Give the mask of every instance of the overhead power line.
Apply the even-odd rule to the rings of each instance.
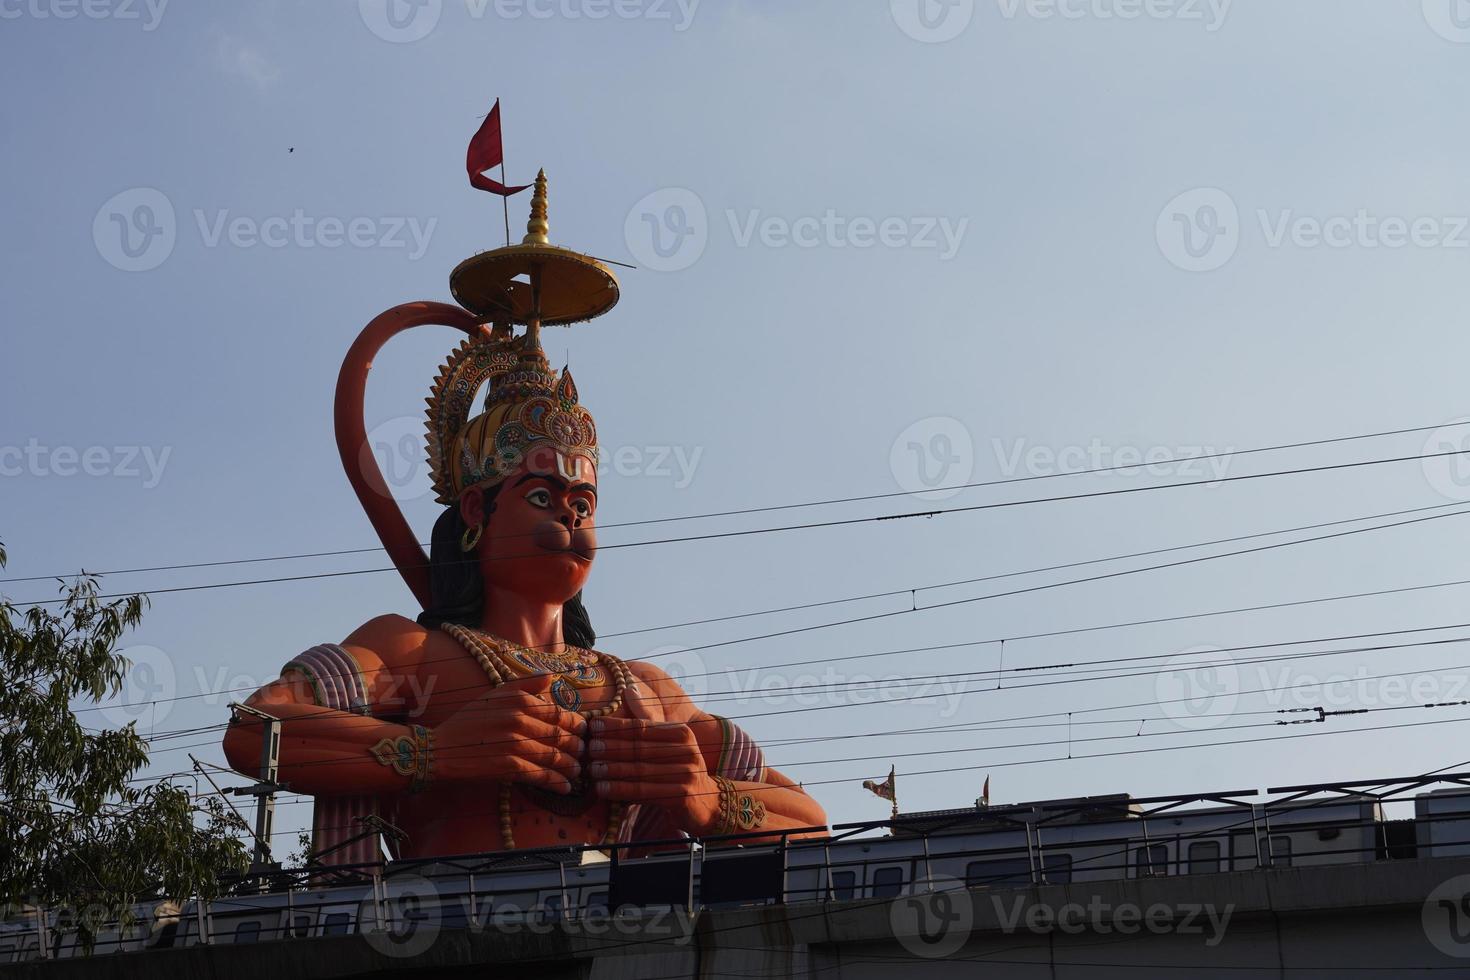
[[[958,491],[1138,469],[1145,465],[1158,466],[1187,463],[1360,441],[1469,425],[1470,421],[1395,429],[1363,434],[1328,438],[1186,457],[1173,457],[1144,464],[1120,465],[968,483],[938,488],[947,491]],[[673,516],[598,525],[601,530],[720,518],[915,496],[909,490],[761,506],[691,515]],[[245,558],[156,565],[89,573],[100,576],[118,575],[294,560],[336,557],[381,552],[380,546]],[[75,573],[0,578],[0,584],[40,581],[65,580],[74,577]]]
[[[1439,517],[1459,516],[1470,512],[1470,510],[1461,510],[1446,514],[1437,514],[1399,523],[1379,525],[1317,537],[1284,542],[1264,547],[1216,555],[1209,555],[1181,562],[1147,566],[1103,575],[1052,583],[1011,592],[995,593],[928,606],[913,606],[905,609],[863,617],[854,618],[740,639],[683,648],[678,652],[682,653],[752,641],[850,624],[860,622],[940,608],[992,598],[996,598],[1090,582],[1096,580],[1146,572],[1179,565],[1211,560],[1280,547],[1284,547],[1332,538],[1401,526]],[[137,707],[241,692],[255,689],[252,687],[242,687],[189,695],[181,695],[163,699],[126,703],[122,705],[95,706],[78,708],[77,712],[105,710],[114,707]],[[1342,599],[1391,594],[1401,591],[1416,591],[1422,589],[1445,587],[1464,583],[1458,582],[1445,582],[1399,589],[1381,590],[1376,593],[1364,593],[1351,596],[1331,597],[1280,604],[1277,606],[1297,605]],[[907,594],[937,589],[986,579],[968,580],[902,590],[896,594]],[[1292,528],[1283,530],[1243,536],[1235,539],[1222,539],[1223,541],[1240,540],[1289,533],[1299,529]],[[1069,632],[1083,632],[1096,629],[1109,629],[1132,624],[1118,624],[1114,626],[1089,627],[1071,631],[1055,631],[1037,636],[1052,635]],[[1368,517],[1319,525],[1311,525],[1300,529],[1339,525],[1343,523],[1355,523],[1376,518]],[[975,645],[992,642],[1007,642],[1011,639],[1032,638],[1028,637],[998,637],[962,645]],[[1181,618],[1198,618],[1202,616],[1229,614],[1232,609],[1211,613],[1192,614]],[[1156,552],[1143,552],[1132,555],[1119,556],[1119,559],[1099,559],[1093,561],[1120,560],[1124,558],[1137,557]],[[1001,576],[990,576],[985,579],[1025,574],[1030,572],[1016,572]],[[457,658],[430,659],[422,662],[426,664]],[[1273,606],[1260,607],[1248,607],[1245,611],[1253,611],[1257,608],[1273,608]],[[1141,621],[1145,623],[1166,621],[1166,619]],[[1442,505],[1437,505],[1426,510],[1439,510]],[[646,660],[659,659],[659,656],[651,655]],[[1182,549],[1196,547],[1200,545],[1181,546]],[[1392,513],[1417,513],[1417,510]],[[743,615],[765,615],[761,612]],[[1076,564],[1089,564],[1095,562],[1084,562]],[[1160,549],[1166,551],[1180,549]],[[615,636],[625,634],[611,634]]]

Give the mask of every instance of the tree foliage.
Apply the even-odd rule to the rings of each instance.
[[[0,902],[10,909],[33,907],[64,908],[88,947],[99,926],[112,917],[128,919],[132,905],[156,898],[213,897],[221,891],[220,879],[243,871],[248,863],[238,818],[214,795],[196,801],[188,786],[136,778],[149,761],[148,745],[131,723],[120,729],[86,727],[75,711],[120,693],[130,664],[117,649],[118,640],[141,621],[146,601],[141,595],[108,602],[98,599],[97,579],[86,575],[61,585],[59,611],[36,605],[22,609],[0,596]],[[0,569],[6,564],[6,551],[0,544]]]

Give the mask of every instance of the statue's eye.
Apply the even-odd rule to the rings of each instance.
[[[543,488],[539,488],[531,491],[525,495],[525,499],[531,504],[536,507],[545,509],[549,507],[551,500],[549,491]]]
[[[587,500],[583,498],[574,498],[571,504],[572,508],[578,517],[585,519],[591,517],[593,510],[591,503]]]

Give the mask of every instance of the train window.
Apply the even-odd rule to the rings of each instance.
[[[443,928],[458,929],[464,929],[468,927],[468,917],[465,906],[462,901],[452,901],[441,908],[441,924]]]
[[[323,920],[322,935],[343,935],[351,933],[352,915],[348,912],[340,912],[327,915]]]
[[[306,938],[310,936],[311,930],[311,917],[308,915],[296,915],[291,921],[289,932],[289,938]]]
[[[972,861],[966,867],[966,887],[1004,886],[1030,883],[1032,878],[1030,858],[1004,858]],[[1070,876],[1070,856],[1068,856],[1068,873]]]
[[[1218,841],[1197,841],[1190,844],[1188,852],[1187,874],[1209,874],[1218,873],[1221,869],[1221,847]]]
[[[262,925],[257,921],[246,921],[238,924],[234,934],[234,943],[252,943],[258,941]]]
[[[856,877],[856,872],[849,870],[847,871],[837,871],[831,873],[831,881],[832,899],[839,901],[848,901],[853,899],[855,895]]]
[[[896,867],[886,867],[875,870],[872,880],[872,894],[874,898],[889,898],[898,896],[904,883],[904,872],[902,868]]]
[[[1269,839],[1271,859],[1274,866],[1288,867],[1292,866],[1292,844],[1290,836],[1273,836]]]
[[[145,943],[145,948],[172,948],[181,930],[181,923],[177,920],[163,923],[157,930]]]
[[[1151,844],[1137,849],[1135,859],[1136,877],[1166,876],[1168,872],[1168,849],[1166,844]]]
[[[1246,830],[1232,832],[1232,870],[1249,870],[1256,867],[1256,859],[1257,849],[1254,831]]]
[[[1072,872],[1073,860],[1070,854],[1060,853],[1062,854],[1044,854],[1042,861],[1043,873],[1045,881],[1050,884],[1069,884],[1072,880]]]
[[[586,900],[586,910],[591,910],[596,909],[603,912],[607,912],[608,893],[605,891],[600,891],[589,894]]]
[[[560,918],[562,907],[562,897],[559,892],[548,896],[542,903],[533,910],[533,915],[536,921],[546,923],[554,922]]]

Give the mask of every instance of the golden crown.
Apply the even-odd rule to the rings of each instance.
[[[461,263],[450,276],[451,291],[463,307],[495,324],[494,330],[463,341],[440,370],[427,401],[427,449],[434,490],[440,503],[451,504],[470,486],[496,486],[540,446],[552,450],[559,470],[568,480],[575,476],[579,456],[596,466],[598,452],[595,423],[590,413],[578,403],[577,389],[567,369],[558,377],[548,364],[538,337],[542,324],[566,324],[594,318],[609,310],[619,299],[618,280],[600,260],[549,243],[548,236],[547,180],[544,170],[537,174],[526,238],[519,244],[480,253]],[[483,411],[470,419],[476,392],[489,383]],[[512,324],[525,323],[526,333],[513,337]]]
[[[576,458],[583,457],[595,468],[598,457],[596,428],[591,414],[578,403],[578,392],[568,369],[558,377],[551,369],[534,334],[513,337],[503,334],[465,340],[441,369],[428,399],[427,444],[434,489],[439,503],[450,504],[471,486],[494,486],[515,470],[531,451],[541,445],[554,451],[559,470],[569,479],[576,475]],[[469,419],[476,393],[486,381],[489,385],[483,412]]]

